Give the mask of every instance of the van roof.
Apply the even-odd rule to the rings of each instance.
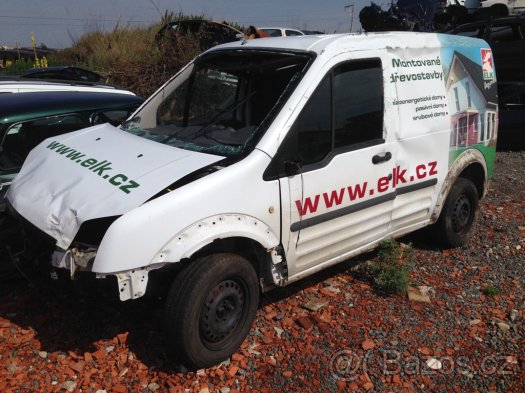
[[[376,33],[358,33],[323,35],[311,35],[284,37],[277,37],[239,41],[221,45],[215,47],[209,50],[211,51],[240,48],[245,49],[269,49],[311,51],[321,54],[323,51],[336,49],[353,50],[364,50],[392,48],[437,48],[448,45],[459,46],[471,46],[473,42],[471,37],[455,36],[446,34],[430,33],[402,32],[378,32]],[[478,41],[478,45],[489,47],[481,40],[473,39]]]

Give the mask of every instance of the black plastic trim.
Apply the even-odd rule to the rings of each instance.
[[[415,191],[433,186],[437,183],[437,178],[436,178],[399,188],[394,192],[386,194],[339,209],[293,223],[290,228],[290,232],[295,232],[350,214],[385,202],[393,200],[399,195],[400,195]]]

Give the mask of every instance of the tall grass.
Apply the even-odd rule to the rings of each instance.
[[[107,82],[115,84],[122,88],[129,89],[142,96],[148,96],[157,88],[173,73],[180,68],[179,62],[187,62],[198,53],[197,52],[190,54],[175,64],[169,52],[155,44],[155,34],[158,30],[158,26],[143,28],[139,27],[135,28],[117,26],[111,32],[91,31],[80,38],[69,48],[56,53],[53,57],[54,62],[60,62],[66,65],[74,65],[90,69],[105,76]]]
[[[166,11],[159,22],[147,27],[133,27],[117,25],[111,32],[105,32],[98,30],[91,31],[75,41],[72,47],[58,52],[52,58],[53,64],[74,65],[90,69],[99,73],[106,77],[106,81],[145,97],[152,93],[187,63],[201,52],[199,45],[199,36],[178,37],[176,44],[168,41],[156,42],[155,36],[162,26],[173,21],[188,19],[205,19],[204,15],[184,15]]]

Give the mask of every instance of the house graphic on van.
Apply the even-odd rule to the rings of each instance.
[[[466,56],[456,51],[453,55],[446,82],[447,95],[449,100],[448,105],[451,117],[450,151],[460,150],[474,145],[495,146],[496,142],[497,102],[497,90],[495,79],[485,80],[486,73],[481,72],[483,67]],[[489,49],[479,56],[486,56],[482,59],[487,63]]]

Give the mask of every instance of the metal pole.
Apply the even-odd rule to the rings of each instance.
[[[350,9],[351,9],[351,13],[350,14],[351,18],[350,23],[350,34],[353,30],[354,12],[355,8],[355,4],[351,4],[344,7],[345,10]]]

